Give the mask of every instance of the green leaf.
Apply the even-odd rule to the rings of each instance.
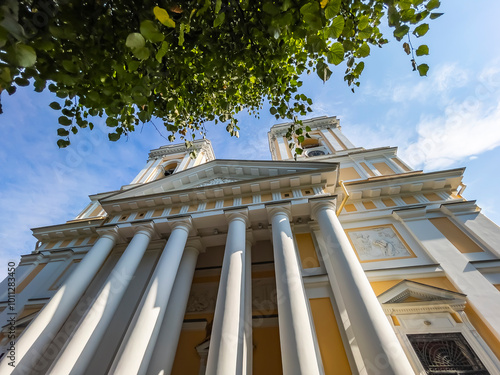
[[[144,60],[148,59],[150,55],[150,51],[148,48],[144,47],[143,48],[133,49],[132,51],[135,57],[139,59],[140,60]]]
[[[225,13],[223,12],[221,13],[219,13],[214,21],[213,26],[213,27],[217,27],[223,23],[225,18]]]
[[[408,32],[409,30],[409,26],[405,25],[402,25],[400,26],[394,30],[394,36],[399,40],[405,36]]]
[[[426,34],[429,29],[429,25],[425,23],[426,24],[422,24],[415,28],[414,32],[412,33],[418,37],[420,37]]]
[[[420,45],[416,51],[416,55],[419,56],[428,55],[429,53],[429,49],[427,45]]]
[[[336,42],[331,46],[329,51],[327,55],[328,62],[335,65],[339,65],[344,59],[344,49],[343,45],[339,42]]]
[[[334,17],[339,13],[341,4],[341,0],[331,0],[325,8],[324,7],[325,13],[325,17],[328,19],[330,19]]]
[[[161,63],[163,58],[167,52],[168,50],[168,43],[164,41],[163,41],[160,48],[156,54],[156,56],[155,57],[158,62]]]
[[[63,62],[62,60],[62,65],[65,70],[71,73],[78,73],[79,70],[77,65],[71,60],[64,60]]]
[[[132,49],[132,50],[137,49],[143,48],[145,45],[145,40],[143,36],[139,33],[130,33],[127,37],[126,42],[126,46]]]
[[[429,66],[426,64],[419,64],[417,68],[420,76],[427,76],[427,73],[429,69]]]
[[[358,28],[360,30],[362,30],[366,28],[369,24],[370,20],[368,16],[363,16],[359,19]]]
[[[24,87],[29,85],[30,83],[28,79],[20,77],[16,77],[14,80],[15,83],[19,86]]]
[[[55,110],[59,110],[61,109],[61,105],[57,102],[53,102],[49,104],[50,108],[54,109]]]
[[[67,136],[69,135],[69,131],[63,128],[58,128],[57,130],[57,134],[62,137],[63,136]]]
[[[316,66],[316,70],[318,77],[324,81],[322,82],[325,82],[330,78],[332,73],[328,66],[328,65],[323,62],[320,61]]]
[[[344,18],[341,16],[336,16],[332,21],[330,26],[328,30],[328,37],[330,38],[334,38],[336,39],[341,35],[344,28]]]
[[[140,32],[144,37],[147,40],[155,43],[163,41],[166,37],[160,32],[158,30],[153,22],[149,20],[145,20],[141,22],[140,27]]]
[[[438,0],[431,0],[427,3],[426,8],[428,10],[432,10],[439,7],[440,5],[440,1]]]
[[[430,15],[430,19],[433,20],[438,18],[444,14],[445,13],[431,13]]]
[[[362,72],[364,70],[364,66],[365,66],[363,61],[359,62],[353,72],[356,76],[359,76]]]
[[[69,140],[59,139],[57,142],[58,147],[60,148],[64,148],[70,145],[70,141]]]
[[[175,27],[175,21],[172,20],[166,10],[157,6],[155,6],[153,10],[154,13],[159,22],[168,27],[173,28]]]
[[[63,125],[64,126],[68,126],[72,124],[72,120],[68,118],[65,116],[60,116],[58,119],[59,124]]]
[[[358,49],[356,53],[358,57],[367,57],[370,53],[370,48],[367,43],[363,43]]]
[[[271,15],[276,15],[280,13],[280,9],[271,2],[270,1],[263,4],[262,10],[266,13],[270,14]]]
[[[120,135],[116,133],[109,133],[108,136],[109,140],[114,142],[119,140],[120,139]]]
[[[35,50],[31,47],[23,44],[15,44],[14,47],[14,52],[16,61],[19,67],[29,67],[34,65],[36,61],[37,57]]]

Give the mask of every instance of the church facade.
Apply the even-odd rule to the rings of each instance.
[[[500,374],[500,228],[483,215],[475,202],[462,198],[464,168],[431,172],[415,171],[399,158],[395,146],[370,149],[355,146],[344,136],[336,117],[319,117],[303,122],[313,130],[303,144],[304,153],[294,156],[285,137],[289,124],[274,125],[268,134],[272,161],[216,160],[209,140],[194,141],[197,156],[193,160],[183,145],[164,146],[151,151],[146,165],[131,183],[115,191],[90,196],[91,202],[73,221],[32,230],[38,242],[34,252],[23,256],[15,271],[15,294],[8,277],[0,286],[0,374],[125,374],[178,375],[289,374],[319,375]]]

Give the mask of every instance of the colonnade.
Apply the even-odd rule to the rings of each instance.
[[[133,326],[128,330],[109,370],[108,374],[169,374],[172,368],[198,256],[202,248],[199,240],[188,237],[192,226],[190,219],[185,218],[171,223],[171,232],[135,314]],[[364,362],[369,363],[384,363],[383,373],[405,375],[414,373],[372,290],[357,258],[335,214],[335,208],[330,200],[315,200],[311,207],[327,246],[321,252],[329,277],[336,277]],[[206,368],[206,375],[250,375],[252,371],[252,356],[251,255],[252,239],[246,210],[233,210],[225,212],[228,229]],[[295,244],[292,231],[290,205],[266,205],[271,224],[277,292],[279,330],[283,369],[284,374],[323,374],[315,345],[315,336]],[[138,266],[154,234],[153,223],[138,226],[132,239],[104,283],[85,315],[52,364],[48,374],[83,374],[95,353]],[[35,319],[17,342],[17,368],[10,368],[5,360],[0,364],[0,374],[26,374],[36,362],[68,317],[117,242],[118,236],[116,229],[104,232],[76,269]]]

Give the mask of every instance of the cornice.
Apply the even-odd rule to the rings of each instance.
[[[339,120],[334,116],[330,117],[326,116],[318,117],[315,118],[302,120],[303,126],[309,126],[315,130],[326,129],[340,128],[340,124]],[[288,128],[294,123],[292,122],[283,123],[274,125],[271,129],[269,133],[276,136],[284,136],[287,132]]]
[[[148,160],[160,158],[164,156],[170,155],[178,153],[184,153],[192,149],[205,151],[207,154],[207,159],[214,161],[215,157],[210,140],[205,139],[194,141],[192,148],[188,148],[183,144],[179,144],[169,145],[163,146],[157,149],[151,150],[148,156]]]

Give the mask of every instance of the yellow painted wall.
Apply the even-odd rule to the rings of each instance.
[[[369,210],[372,209],[376,209],[376,205],[371,201],[364,201],[362,202],[365,208]]]
[[[253,327],[253,343],[254,347],[253,358],[253,374],[258,375],[279,375],[283,373],[282,366],[280,346],[279,331],[278,327]]]
[[[413,196],[403,196],[405,197],[401,197],[406,204],[417,204],[420,202]]]
[[[170,211],[169,215],[174,215],[179,213],[181,209],[181,206],[176,206],[178,207],[172,207]]]
[[[395,172],[384,162],[381,162],[377,163],[372,163],[375,168],[383,175],[388,175],[395,174]]]
[[[244,196],[246,197],[242,197],[242,204],[249,204],[253,203],[253,197],[251,196]]]
[[[188,212],[192,212],[197,211],[198,207],[198,206],[197,202],[196,204],[191,204],[188,208]]]
[[[425,193],[427,194],[423,194],[425,198],[429,200],[430,201],[439,201],[444,200],[435,193]]]
[[[396,206],[396,203],[390,198],[383,198],[382,201],[386,207],[391,207]]]
[[[277,139],[274,140],[274,145],[275,147],[277,160],[282,160],[282,157],[280,152],[279,145]]]
[[[441,288],[456,292],[459,292],[449,280],[445,277],[436,277],[432,278],[417,278],[407,279],[409,280],[432,286]],[[378,296],[384,292],[397,284],[403,280],[401,279],[396,279],[398,280],[378,281],[372,282],[370,283],[376,295]]]
[[[211,209],[215,208],[216,202],[217,201],[213,201],[206,203],[206,205],[205,209]]]
[[[223,207],[229,207],[233,205],[233,199],[231,198],[229,199],[225,199],[223,202]]]
[[[491,331],[488,326],[484,323],[482,319],[477,313],[474,307],[469,303],[468,303],[464,311],[474,327],[496,356],[500,360],[500,342]]]
[[[63,247],[67,247],[72,241],[72,239],[68,239],[64,241],[63,241],[59,247],[61,248]]]
[[[153,212],[152,217],[158,217],[162,215],[164,210],[162,207],[161,209],[157,209]]]
[[[410,169],[405,165],[399,160],[400,159],[395,158],[390,159],[393,161],[404,170],[408,172],[409,171],[411,171],[411,169]]]
[[[357,211],[357,210],[354,204],[348,204],[344,206],[345,211],[348,212],[353,212]]]
[[[319,262],[312,237],[310,233],[301,233],[295,235],[299,253],[301,260],[302,266],[304,269],[311,268],[315,268],[320,266]]]
[[[272,199],[272,194],[268,193],[270,194],[262,194],[261,197],[261,202],[271,201],[273,198]]]
[[[352,374],[350,367],[340,333],[331,302],[329,298],[314,298],[309,300],[317,338],[319,346],[324,369],[325,375]]]
[[[366,164],[367,163],[361,162],[360,164],[363,168],[368,174],[370,177],[374,177],[375,175],[372,171]]]
[[[494,286],[500,291],[500,284],[495,284]]]
[[[469,253],[482,252],[483,250],[452,222],[448,218],[444,217],[434,218],[428,220],[462,253]]]
[[[302,195],[306,196],[311,195],[313,194],[313,190],[311,189],[306,189],[302,190]]]
[[[81,237],[83,238],[79,238],[75,243],[74,246],[80,246],[86,238],[87,237]]]
[[[339,180],[352,180],[361,178],[361,177],[354,167],[350,167],[346,168],[341,168],[340,171]]]
[[[181,333],[171,375],[198,375],[200,364],[200,358],[195,348],[203,341],[206,336],[205,330],[199,331],[189,331],[183,330]]]
[[[42,264],[40,264],[35,267],[30,273],[16,288],[16,294],[19,294],[38,274],[46,265],[46,263]]]
[[[98,205],[94,211],[89,215],[89,217],[93,217],[98,215],[102,210],[102,209],[101,205]]]
[[[282,192],[281,195],[282,199],[288,199],[293,197],[293,193],[290,191],[285,191],[287,192]]]

